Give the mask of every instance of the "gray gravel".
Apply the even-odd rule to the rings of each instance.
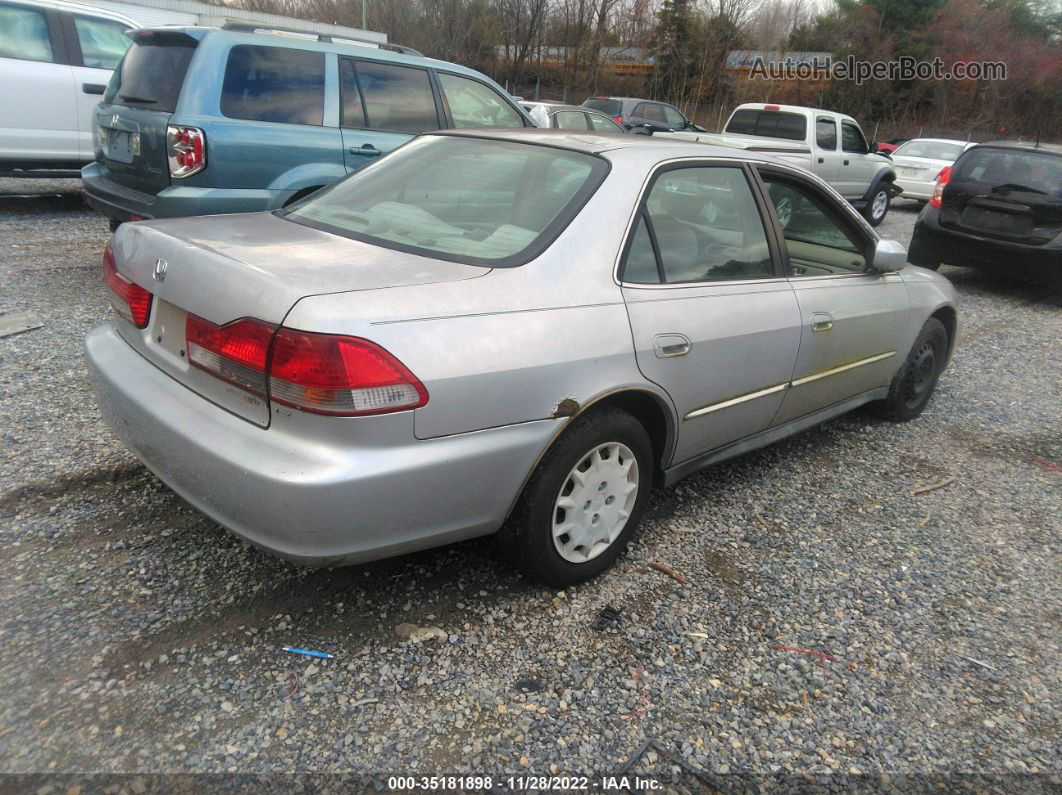
[[[643,532],[620,565],[591,584],[557,593],[517,578],[483,540],[363,567],[304,572],[247,547],[181,501],[115,443],[99,419],[80,354],[80,338],[109,311],[98,267],[107,223],[79,205],[76,183],[0,182],[0,309],[35,309],[46,321],[40,329],[0,340],[0,543],[0,682],[0,770],[8,772],[302,772],[366,774],[520,773],[606,775],[630,767],[686,792],[774,775],[798,784],[844,787],[857,772],[915,791],[944,776],[989,774],[999,791],[1062,787],[1059,747],[1060,497],[1060,298],[1041,289],[946,266],[961,295],[964,330],[956,357],[923,418],[894,426],[860,412],[694,477],[654,497]],[[400,622],[439,626],[449,637],[414,645],[394,634]],[[884,223],[884,233],[907,239],[915,214],[901,203]],[[313,662],[281,652],[285,643],[330,651],[335,660]],[[606,605],[621,615],[600,632],[591,626]],[[649,567],[659,561],[686,575],[685,585]],[[951,477],[950,486],[912,497],[909,490]],[[61,195],[17,199],[12,193],[53,191]]]

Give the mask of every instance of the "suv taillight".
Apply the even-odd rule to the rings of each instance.
[[[200,128],[170,125],[167,129],[167,150],[170,173],[173,178],[184,178],[203,170],[206,165],[206,141],[205,134]]]
[[[618,125],[622,125],[622,121],[623,117],[620,115],[613,117],[613,121]]]
[[[945,187],[950,180],[952,170],[952,166],[945,166],[938,174],[936,178],[936,182],[933,194],[929,202],[932,207],[939,208],[942,206],[942,198]]]
[[[109,241],[104,248],[103,263],[105,283],[112,293],[111,302],[114,309],[123,317],[131,322],[138,328],[142,329],[147,327],[152,301],[152,294],[129,280],[117,271],[116,262]]]
[[[265,397],[267,376],[271,401],[313,413],[348,416],[384,413],[413,409],[427,404],[428,395],[420,381],[390,353],[368,340],[347,336],[323,334],[276,327],[254,319],[242,319],[224,326],[217,326],[193,315],[187,315],[186,340],[189,360],[194,365],[261,397]]]

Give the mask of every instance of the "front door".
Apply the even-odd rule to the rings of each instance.
[[[780,195],[791,199],[792,212],[777,213],[785,245],[785,263],[800,311],[800,346],[789,389],[773,424],[781,424],[877,388],[887,386],[908,352],[901,348],[906,335],[909,298],[902,278],[896,273],[882,274],[869,267],[874,238],[853,218],[816,186],[795,175],[764,167],[759,172],[775,205]]]
[[[414,135],[441,128],[439,110],[432,87],[430,75],[427,69],[358,59],[341,58],[340,62],[341,120],[345,167],[348,172],[353,172],[405,143]]]
[[[853,121],[841,120],[841,154],[840,181],[844,188],[841,192],[846,198],[853,200],[863,198],[877,172],[885,162],[883,158],[870,153],[869,147],[861,130]]]
[[[680,424],[674,462],[679,462],[766,429],[780,406],[794,365],[800,337],[800,316],[794,292],[782,275],[764,229],[765,207],[757,203],[746,171],[742,166],[699,162],[670,165],[657,172],[641,205],[627,245],[620,273],[640,371],[667,391],[679,412]]]

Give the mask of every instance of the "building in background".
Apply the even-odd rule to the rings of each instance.
[[[212,5],[194,0],[87,0],[86,4],[118,12],[132,19],[145,28],[167,25],[192,25],[220,27],[232,23],[277,28],[314,35],[326,35],[351,39],[378,44],[387,44],[387,34],[378,32],[291,17],[224,6]]]

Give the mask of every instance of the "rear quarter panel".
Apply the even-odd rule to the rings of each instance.
[[[521,267],[494,269],[483,278],[438,284],[307,297],[297,303],[284,322],[289,327],[366,337],[388,349],[422,380],[430,395],[428,405],[416,410],[415,431],[418,438],[430,438],[553,417],[563,417],[573,410],[568,398],[583,406],[606,393],[630,386],[662,393],[640,375],[636,364],[630,328],[620,289],[611,274],[645,169],[633,185],[622,167],[616,167],[580,214],[545,253]]]

